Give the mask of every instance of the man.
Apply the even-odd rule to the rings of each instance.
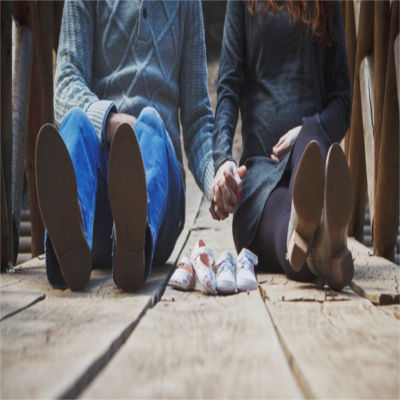
[[[55,287],[77,290],[84,288],[89,279],[92,266],[102,268],[112,265],[114,281],[122,289],[132,291],[140,288],[151,272],[152,265],[163,264],[167,260],[184,225],[185,200],[180,131],[181,122],[185,151],[196,182],[207,196],[214,174],[212,158],[212,136],[213,118],[207,90],[206,61],[201,1],[144,1],[99,1],[94,2],[66,1],[64,7],[55,78],[55,117],[60,129],[46,124],[41,130],[37,144],[37,179],[40,208],[46,228],[46,269],[49,282]]]

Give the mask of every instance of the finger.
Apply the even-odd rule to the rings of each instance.
[[[226,185],[230,192],[230,200],[231,204],[236,204],[237,202],[237,198],[238,186],[237,182],[234,177],[233,174],[226,172],[224,173]]]
[[[244,166],[239,167],[238,172],[240,178],[243,179],[246,175],[247,171],[247,167],[243,165]]]
[[[270,160],[274,160],[273,161],[278,163],[279,161],[280,163],[280,159],[276,156],[273,154],[271,154],[270,158],[272,159]]]
[[[280,159],[281,159],[285,156],[284,155],[288,153],[292,146],[290,140],[286,140],[277,150],[276,148],[273,152],[274,155]]]
[[[213,219],[217,220],[221,220],[220,219],[217,214],[215,210],[215,202],[211,201],[210,205],[209,210]]]
[[[227,218],[230,215],[224,211],[219,209],[217,205],[215,207],[215,211],[218,216],[219,220],[223,220]]]
[[[219,217],[221,218],[223,216],[222,211],[224,210],[224,206],[223,199],[220,187],[221,186],[217,185],[215,195],[215,209],[218,216]]]
[[[217,204],[216,202],[218,216],[223,219],[227,217],[229,213],[233,212],[234,207],[233,207],[225,202],[223,192],[223,188],[220,186],[218,186],[217,195]]]
[[[219,186],[222,196],[222,208],[225,212],[229,213],[233,212],[235,204],[237,204],[232,201],[232,194],[226,184],[222,184],[224,185]]]

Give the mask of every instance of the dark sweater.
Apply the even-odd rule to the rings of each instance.
[[[240,163],[255,168],[253,172],[249,170],[244,182],[243,199],[236,209],[234,217],[234,234],[237,247],[247,246],[254,236],[263,207],[270,193],[278,183],[286,167],[288,156],[277,165],[269,159],[273,147],[282,135],[295,126],[301,125],[304,117],[315,115],[320,125],[321,133],[327,135],[331,142],[339,142],[344,136],[349,124],[350,114],[350,91],[343,25],[339,3],[334,4],[333,24],[335,35],[332,46],[328,47],[317,43],[305,29],[303,25],[293,24],[287,9],[273,13],[261,12],[256,19],[248,12],[245,1],[228,1],[217,92],[218,98],[214,131],[214,161],[215,171],[226,159],[232,159],[232,142],[240,108],[242,119],[243,150]]]

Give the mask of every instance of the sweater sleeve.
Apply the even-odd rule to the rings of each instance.
[[[212,140],[213,118],[207,86],[207,73],[205,41],[202,11],[200,0],[185,2],[186,7],[185,32],[180,69],[180,117],[182,125],[184,146],[188,160],[189,168],[192,172],[197,183],[208,198],[211,184],[214,176],[214,171],[212,159]]]
[[[94,15],[93,2],[66,0],[64,5],[57,58],[57,64],[54,85],[54,106],[56,123],[59,125],[66,114],[72,107],[78,107],[85,112],[93,124],[100,140],[105,142],[104,131],[104,125],[110,109],[116,109],[114,102],[99,99],[97,95],[90,89],[92,74]]]
[[[319,115],[321,125],[331,142],[340,142],[343,138],[350,124],[351,106],[350,86],[347,57],[345,45],[344,30],[339,3],[335,2],[334,18],[333,22],[335,35],[334,42],[331,47],[326,48],[324,64],[324,80],[327,97],[325,108]]]
[[[213,154],[215,171],[217,171],[220,165],[227,160],[235,161],[232,156],[232,144],[238,117],[239,102],[243,83],[245,56],[245,6],[242,1],[228,0],[224,26],[223,40],[220,64],[217,94],[216,120],[214,128],[214,150]]]

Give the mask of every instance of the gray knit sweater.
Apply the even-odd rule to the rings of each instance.
[[[182,127],[184,146],[190,168],[197,183],[208,197],[214,173],[212,158],[212,139],[213,119],[208,92],[203,20],[200,0],[192,1],[156,1],[150,0],[108,1],[66,1],[64,7],[55,78],[54,103],[56,123],[60,124],[66,113],[73,107],[79,107],[88,115],[96,130],[100,140],[104,140],[104,126],[109,110],[114,109],[137,117],[144,107],[152,106],[160,113],[173,143],[182,170],[182,154],[180,138],[180,122]]]

